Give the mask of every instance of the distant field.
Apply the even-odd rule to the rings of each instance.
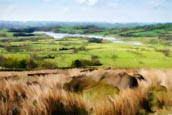
[[[54,39],[44,35],[26,36],[14,37],[12,32],[8,32],[5,30],[1,30],[0,33],[1,34],[0,41],[0,59],[5,61],[8,63],[0,63],[2,67],[6,68],[29,69],[28,65],[33,63],[33,68],[52,68],[61,67],[59,68],[68,67],[72,67],[76,65],[72,65],[76,60],[80,60],[81,66],[85,67],[90,66],[97,66],[119,68],[150,68],[154,67],[159,68],[172,68],[172,48],[171,46],[156,44],[144,44],[139,46],[122,43],[114,43],[107,41],[103,41],[100,43],[93,42],[89,42],[89,38],[66,38],[59,40]],[[138,40],[143,41],[150,38],[137,38]],[[95,61],[100,64],[95,64],[90,61]],[[153,38],[157,41],[158,41],[158,38]],[[31,63],[30,60],[34,62]],[[13,65],[17,65],[18,64],[16,67]]]

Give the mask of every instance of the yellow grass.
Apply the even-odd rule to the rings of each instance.
[[[36,71],[14,72],[0,72],[0,115],[130,115],[145,114],[143,115],[151,114],[155,114],[159,115],[164,113],[164,115],[167,114],[167,115],[172,113],[172,108],[171,110],[172,102],[172,78],[170,77],[172,74],[172,70],[168,69],[134,69],[114,69],[107,70],[103,69],[99,69],[92,71],[87,71],[81,72],[82,69],[70,69],[66,70],[44,70]],[[145,81],[139,81],[139,87],[134,89],[127,88],[119,90],[121,91],[117,94],[107,95],[106,99],[103,94],[102,98],[98,98],[94,101],[90,101],[89,99],[85,98],[82,93],[77,93],[68,91],[63,89],[64,84],[69,82],[75,77],[80,76],[84,76],[94,79],[95,83],[99,83],[99,80],[103,75],[107,77],[105,81],[108,84],[112,85],[110,81],[114,80],[117,75],[122,72],[126,72],[131,75],[138,73],[144,76]],[[28,76],[28,74],[36,74],[39,73],[46,73],[46,75],[42,75]],[[153,95],[152,97],[149,95]]]

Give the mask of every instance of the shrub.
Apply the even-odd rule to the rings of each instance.
[[[102,39],[96,38],[90,38],[88,41],[88,42],[93,43],[102,43]]]
[[[72,67],[82,67],[82,62],[79,60],[74,60],[72,63]]]
[[[38,65],[33,59],[29,59],[28,63],[27,64],[27,69],[30,69],[28,70],[33,69],[34,69],[38,67]]]
[[[35,55],[33,56],[36,56],[36,59],[31,56],[30,58],[22,58],[22,59],[15,57],[8,57],[0,56],[0,66],[8,69],[13,69],[26,70],[30,70],[35,69],[40,67],[46,69],[53,69],[57,67],[56,64],[55,64],[51,62],[45,61],[41,59],[40,59]]]
[[[64,48],[59,48],[60,51],[67,50],[72,50],[69,48],[62,47]]]
[[[25,59],[21,59],[23,60],[19,61],[18,66],[18,68],[26,68],[27,66],[27,60]]]
[[[25,69],[27,65],[27,59],[21,59],[10,57],[5,57],[1,56],[0,59],[1,61],[0,66],[7,68],[23,69]]]
[[[94,66],[98,66],[103,65],[98,61],[100,60],[83,60],[79,59],[81,60],[78,59],[73,61],[71,66],[74,67],[81,67]]]
[[[45,58],[50,59],[54,59],[56,57],[53,55],[49,54],[49,55],[42,57]]]

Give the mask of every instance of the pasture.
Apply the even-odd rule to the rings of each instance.
[[[168,68],[172,67],[172,47],[167,45],[157,44],[146,43],[146,41],[152,38],[142,38],[142,40],[138,38],[136,39],[142,41],[143,45],[134,45],[126,43],[115,43],[108,41],[104,40],[100,43],[89,41],[89,38],[72,37],[68,37],[61,39],[55,39],[45,35],[24,36],[14,37],[13,32],[9,32],[6,30],[1,30],[0,45],[0,59],[5,61],[0,63],[1,68],[6,69],[11,69],[16,70],[14,69],[23,70],[29,69],[58,68],[69,68],[74,66],[73,64],[76,60],[80,60],[80,62],[84,61],[81,67],[98,66],[104,67],[121,68]],[[90,64],[87,62],[93,62],[95,61],[99,62],[99,64]],[[135,39],[130,37],[129,39],[133,40]],[[158,38],[153,38],[158,41]],[[122,36],[121,39],[125,39]]]

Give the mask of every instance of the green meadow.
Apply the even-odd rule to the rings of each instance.
[[[96,66],[104,67],[121,68],[172,68],[172,48],[170,45],[166,44],[165,40],[161,40],[156,36],[147,37],[137,36],[138,37],[132,36],[120,36],[114,33],[113,36],[117,36],[117,38],[126,41],[139,41],[143,43],[142,45],[135,45],[127,43],[116,43],[105,40],[100,41],[102,42],[89,41],[89,38],[71,37],[66,37],[62,39],[55,39],[50,37],[46,35],[40,35],[40,34],[28,36],[14,36],[15,32],[11,32],[6,29],[0,29],[0,58],[1,62],[0,65],[2,69],[27,69],[58,68],[83,67]],[[102,32],[96,32],[92,34],[102,35]],[[113,35],[107,34],[111,37]],[[129,32],[128,29],[125,33]],[[129,31],[133,31],[132,29]]]

